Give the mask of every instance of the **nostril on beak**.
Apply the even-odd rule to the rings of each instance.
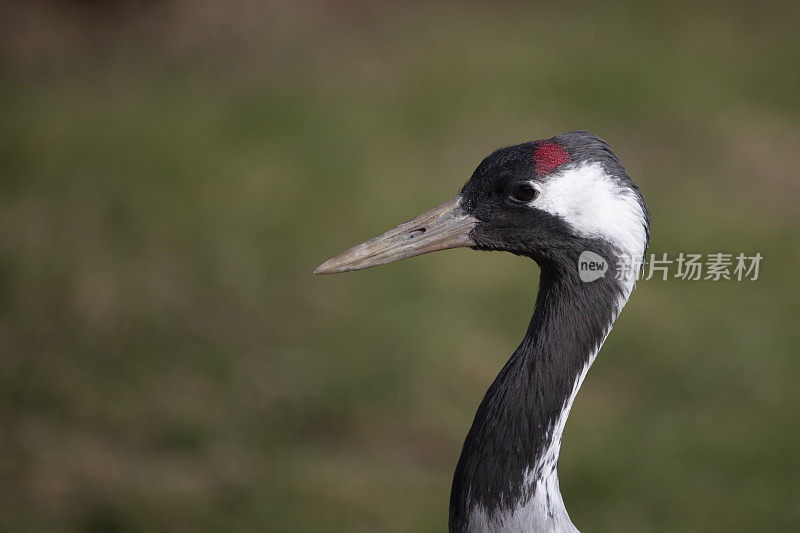
[[[423,227],[412,230],[409,234],[409,239],[412,239],[421,235],[425,233],[426,229],[426,228]]]

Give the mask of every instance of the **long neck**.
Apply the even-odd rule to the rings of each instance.
[[[575,531],[568,517],[559,491],[557,468],[562,431],[575,396],[587,371],[630,293],[628,284],[615,279],[612,272],[588,284],[580,281],[574,269],[543,268],[534,313],[523,341],[510,358],[485,395],[466,440],[455,472],[450,504],[450,531]]]

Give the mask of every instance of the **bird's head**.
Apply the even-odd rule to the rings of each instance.
[[[575,268],[579,254],[586,249],[606,256],[610,254],[627,255],[640,261],[645,252],[649,236],[649,213],[638,188],[629,177],[617,157],[606,142],[588,132],[575,131],[544,140],[524,143],[499,149],[483,160],[458,195],[451,200],[383,234],[346,251],[320,265],[314,272],[318,274],[334,273],[362,269],[433,251],[459,247],[506,251],[533,258],[544,268]]]

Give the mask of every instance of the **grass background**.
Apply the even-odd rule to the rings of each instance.
[[[321,261],[452,196],[482,158],[498,146],[589,128],[610,141],[643,191],[654,216],[651,252],[761,252],[761,276],[756,282],[642,281],[582,388],[566,430],[560,465],[562,491],[573,521],[584,531],[792,531],[800,528],[800,370],[798,317],[800,126],[800,6],[795,2],[447,3],[299,2],[8,2],[0,15],[0,508],[0,531],[442,531],[446,526],[449,485],[461,444],[481,396],[525,331],[538,283],[536,264],[510,255],[454,250],[351,275],[316,278],[309,273]]]

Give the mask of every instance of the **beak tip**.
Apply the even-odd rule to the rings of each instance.
[[[343,271],[333,260],[329,260],[324,262],[315,268],[312,273],[315,275],[320,275],[331,274],[341,272]]]

